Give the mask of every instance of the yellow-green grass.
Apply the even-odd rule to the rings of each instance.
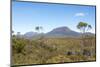
[[[44,38],[40,40],[31,40],[20,38],[13,38],[12,43],[13,48],[12,49],[12,65],[20,65],[35,64],[39,64],[54,63],[72,62],[85,61],[92,61],[96,60],[95,55],[96,57],[95,50],[96,50],[95,47],[96,43],[95,45],[95,38],[87,39],[85,39],[85,44],[83,44],[81,38]],[[88,56],[89,55],[84,55],[83,52],[83,50],[88,51],[90,53],[92,54]],[[18,48],[21,47],[23,48]],[[17,51],[20,50],[19,52]]]

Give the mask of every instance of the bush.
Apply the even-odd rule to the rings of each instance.
[[[14,49],[17,53],[21,53],[24,48],[25,44],[23,40],[21,39],[14,39],[13,42],[14,40],[13,45],[13,51]]]

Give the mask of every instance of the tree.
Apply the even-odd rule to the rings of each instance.
[[[82,36],[83,46],[84,44],[85,33],[91,29],[93,27],[87,23],[83,22],[79,22],[77,26],[78,29],[80,29]]]
[[[82,34],[82,37],[84,37],[86,32],[90,30],[92,27],[92,26],[87,23],[83,22],[79,22],[77,26],[78,30],[79,28]]]
[[[39,32],[39,34],[42,29],[43,29],[42,26],[39,26],[35,27],[35,30]]]
[[[17,35],[20,35],[20,32],[17,32]]]
[[[86,32],[86,28],[88,25],[88,24],[83,22],[79,22],[79,24],[77,26],[78,30],[79,28],[81,32],[84,33]]]
[[[13,29],[12,31],[12,35],[14,33]]]
[[[78,30],[79,28],[82,34],[82,48],[83,46],[82,51],[83,55],[85,55],[90,56],[91,52],[87,50],[84,49],[84,47],[86,47],[87,46],[85,41],[86,36],[87,37],[85,33],[91,29],[93,27],[87,23],[83,22],[79,22],[77,26]],[[86,46],[85,46],[85,45],[86,45]]]
[[[88,27],[87,31],[93,28],[92,27],[91,25],[90,25],[88,25]]]
[[[43,28],[42,26],[39,26],[35,27],[35,29],[39,34],[42,33],[42,32]],[[43,36],[44,35],[41,34],[40,40]]]
[[[17,38],[21,38],[21,33],[19,32],[17,32]]]
[[[11,33],[13,37],[15,37],[14,32],[12,29]]]

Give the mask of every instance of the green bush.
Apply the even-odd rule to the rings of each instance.
[[[23,40],[21,39],[14,39],[13,42],[13,51],[14,49],[17,53],[21,53],[23,51],[25,44]]]

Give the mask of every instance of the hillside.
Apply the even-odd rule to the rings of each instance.
[[[30,31],[32,32],[27,32],[23,35],[21,35],[25,38],[31,39],[40,38],[42,36],[44,36],[46,38],[61,38],[72,37],[73,38],[80,37],[81,33],[74,31],[67,27],[63,26],[61,27],[54,28],[53,30],[52,30],[46,33],[42,33],[34,32]],[[89,32],[87,32],[86,35],[89,35],[94,36],[94,34]]]

